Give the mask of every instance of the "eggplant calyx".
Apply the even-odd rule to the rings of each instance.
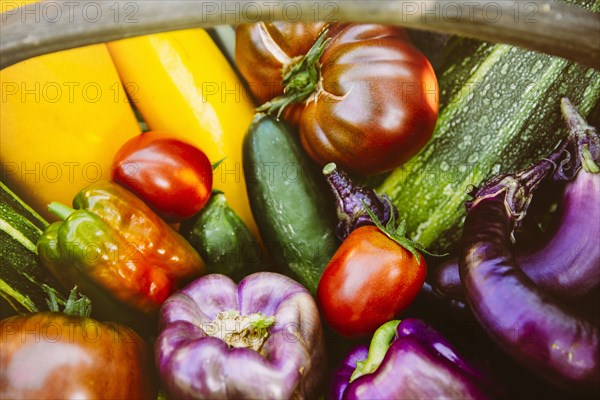
[[[510,174],[502,174],[495,177],[478,189],[471,189],[470,194],[474,200],[466,202],[467,211],[483,200],[497,197],[503,194],[504,200],[504,204],[508,214],[511,217],[513,225],[511,237],[514,242],[514,231],[525,217],[534,193],[545,180],[552,177],[559,165],[563,165],[570,158],[570,154],[566,150],[569,141],[565,139],[560,144],[550,155],[527,168],[516,173]]]
[[[565,181],[572,180],[581,167],[589,173],[600,173],[600,140],[594,127],[590,126],[578,112],[574,105],[566,97],[561,100],[561,109],[570,131],[569,137],[563,140],[559,145],[550,155],[529,167],[517,173],[500,175],[493,178],[482,187],[477,190],[471,190],[472,201],[466,202],[467,210],[484,199],[498,196],[504,192],[505,207],[513,222],[513,232],[510,237],[514,240],[514,229],[518,228],[526,213],[534,193],[543,181],[550,177],[555,181]]]
[[[573,177],[581,167],[588,173],[600,173],[600,138],[595,128],[588,124],[568,98],[561,99],[561,110],[564,118],[569,128],[570,134],[573,139],[573,153],[577,156],[574,158]]]
[[[594,160],[589,149],[585,144],[581,151],[582,155],[581,159],[582,161],[582,167],[586,172],[591,173],[600,173],[600,168]]]
[[[292,104],[304,102],[321,89],[322,85],[321,78],[321,72],[320,59],[326,47],[330,40],[327,36],[329,30],[325,29],[320,35],[306,55],[292,60],[291,64],[284,67],[282,71],[283,78],[282,83],[284,94],[273,99],[265,103],[256,109],[259,113],[265,111],[268,115],[277,112],[277,118],[279,118],[286,107]]]
[[[338,168],[335,163],[329,163],[323,168],[323,172],[336,200],[336,211],[339,222],[336,228],[336,235],[340,240],[344,240],[353,230],[361,226],[374,224],[373,220],[365,211],[365,205],[376,215],[378,220],[383,224],[388,223],[393,214],[395,219],[398,215],[397,210],[386,195],[380,196],[372,190],[355,184],[346,173]]]
[[[379,327],[374,334],[370,344],[367,358],[363,361],[357,361],[355,369],[351,376],[350,381],[351,382],[364,375],[370,374],[376,371],[379,366],[382,362],[391,344],[396,337],[396,330],[401,321],[399,320],[392,320]]]
[[[226,311],[218,313],[216,317],[209,325],[201,327],[208,336],[219,338],[222,340],[231,348],[247,348],[259,352],[269,335],[269,331],[275,322],[275,317],[262,315],[260,312],[242,316],[238,311]]]
[[[69,316],[84,317],[89,317],[91,313],[92,307],[91,300],[84,295],[78,292],[77,286],[74,286],[69,295],[68,299],[65,301],[59,293],[54,289],[43,283],[43,288],[48,296],[47,302],[49,310],[53,312],[59,312]],[[59,310],[62,305],[63,310]]]

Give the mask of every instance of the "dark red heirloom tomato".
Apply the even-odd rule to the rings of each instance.
[[[0,398],[5,399],[156,399],[156,386],[153,374],[153,358],[144,341],[133,331],[120,325],[112,323],[102,323],[87,317],[71,316],[56,312],[46,312],[20,316],[10,317],[0,322],[0,334],[2,350],[0,354]]]
[[[236,37],[236,60],[239,68],[257,99],[271,112],[276,112],[295,103],[283,116],[299,125],[302,145],[312,158],[323,165],[332,161],[346,169],[366,176],[390,170],[405,162],[419,151],[431,136],[437,120],[438,106],[438,86],[434,71],[426,57],[410,43],[404,30],[398,27],[366,24],[299,24],[277,22],[240,25]],[[321,43],[319,36],[326,30],[327,41]]]
[[[413,253],[391,239],[378,228],[374,226],[363,226],[353,231],[343,242],[334,255],[325,269],[318,286],[317,294],[318,302],[325,320],[336,330],[345,336],[354,336],[372,333],[384,323],[395,318],[398,313],[410,305],[423,285],[426,273],[426,264],[423,256],[416,257]]]
[[[180,222],[194,215],[208,202],[212,189],[213,171],[209,159],[201,150],[192,145],[174,138],[170,138],[163,132],[146,132],[127,141],[115,156],[115,168],[113,172],[113,180],[138,196],[156,212],[168,222]]]

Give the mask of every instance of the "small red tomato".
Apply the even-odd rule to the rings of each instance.
[[[113,180],[128,189],[139,197],[164,219],[169,222],[180,222],[189,218],[198,212],[208,201],[212,190],[213,172],[211,163],[205,154],[199,149],[190,144],[177,139],[169,138],[166,134],[157,132],[146,132],[127,141],[115,156],[115,168],[113,172]]]
[[[364,226],[355,230],[345,239],[332,258],[324,271],[317,290],[317,297],[325,320],[336,330],[347,337],[371,333],[384,323],[390,320],[412,303],[424,283],[426,272],[426,264],[423,256],[418,259],[409,251],[390,238],[374,226]]]

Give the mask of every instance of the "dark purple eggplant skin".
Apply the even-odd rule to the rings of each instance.
[[[543,245],[533,251],[523,250],[517,253],[517,262],[519,266],[528,277],[547,293],[569,302],[576,300],[586,295],[600,284],[600,174],[589,173],[582,169],[578,173],[573,181],[567,184],[562,195],[561,206],[555,228]],[[460,279],[458,260],[451,260],[437,267],[433,272],[431,280],[434,290],[453,299],[464,300],[464,291]]]
[[[514,216],[506,207],[506,190],[476,200],[468,213],[464,227],[460,255],[460,274],[469,304],[476,317],[487,332],[502,349],[535,374],[555,385],[576,390],[597,390],[600,386],[600,356],[598,327],[542,291],[524,273],[518,266],[511,237],[514,227]]]
[[[518,257],[519,264],[530,278],[549,293],[563,299],[573,300],[584,296],[600,284],[600,174],[589,173],[582,169],[578,173],[575,179],[566,186],[561,201],[563,208],[559,218],[557,230],[541,249],[531,253],[526,253]]]
[[[334,375],[333,385],[329,395],[331,400],[380,399],[427,399],[440,398],[463,399],[485,399],[490,397],[479,381],[482,375],[469,365],[443,336],[421,320],[411,318],[403,321],[397,326],[396,335],[379,367],[373,373],[364,375],[349,383],[347,383],[354,370],[357,361],[362,361],[367,358],[368,350],[364,344],[351,351]]]
[[[452,259],[437,266],[431,274],[430,282],[435,293],[450,299],[464,301],[466,300],[462,283],[460,279],[460,276],[458,259]]]
[[[336,235],[340,240],[344,240],[352,231],[362,226],[369,225],[375,225],[371,218],[365,210],[367,206],[384,226],[391,218],[396,219],[398,215],[398,211],[386,195],[379,196],[376,192],[369,188],[355,184],[349,176],[343,171],[338,168],[335,163],[329,163],[323,169],[323,173],[336,201],[336,210],[339,222],[336,227]]]
[[[563,98],[561,106],[564,118],[569,128],[570,135],[556,151],[552,153],[546,161],[542,161],[530,170],[530,178],[545,169],[544,178],[558,184],[567,181],[560,202],[560,208],[555,226],[541,244],[535,248],[516,252],[516,262],[527,276],[548,294],[570,302],[582,298],[592,292],[600,284],[600,167],[600,139],[596,130],[585,121],[571,102]],[[440,266],[433,274],[433,286],[436,291],[451,298],[460,299],[462,290],[457,264],[449,262]],[[518,195],[505,199],[509,202],[514,201],[525,202],[519,211],[522,215],[516,220],[511,216],[515,223],[512,228],[511,236],[526,213],[528,204],[538,187],[536,182],[534,190],[526,196]],[[492,182],[477,193],[479,197],[492,193],[501,187]],[[520,189],[516,180],[509,180],[504,183],[504,190],[515,192]],[[525,188],[530,183],[519,183]],[[518,204],[508,204],[514,208]]]

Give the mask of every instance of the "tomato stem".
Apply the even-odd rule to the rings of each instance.
[[[279,118],[285,108],[291,104],[300,103],[306,100],[313,95],[319,86],[321,78],[319,61],[330,39],[326,37],[329,30],[325,29],[318,38],[306,55],[297,60],[290,68],[284,68],[282,75],[282,84],[284,88],[284,94],[269,101],[257,108],[258,112],[266,112],[268,115],[277,112],[277,118]]]
[[[351,382],[362,376],[375,372],[383,360],[393,340],[396,336],[396,330],[401,321],[399,320],[393,320],[384,324],[376,330],[371,341],[367,358],[363,361],[357,362],[356,367],[350,379]]]
[[[54,289],[44,284],[43,287],[48,296],[47,302],[49,310],[55,312],[61,312],[66,315],[84,317],[89,317],[92,309],[91,300],[77,291],[77,286],[74,286],[69,295],[68,299],[65,301],[59,293]],[[64,309],[61,311],[59,306],[64,306]]]
[[[417,261],[420,262],[421,253],[423,253],[435,257],[442,257],[448,255],[446,254],[439,255],[428,251],[420,244],[406,237],[406,222],[403,220],[397,224],[395,214],[392,214],[388,222],[385,227],[379,219],[367,205],[363,202],[364,209],[378,229],[392,240],[413,254]]]

